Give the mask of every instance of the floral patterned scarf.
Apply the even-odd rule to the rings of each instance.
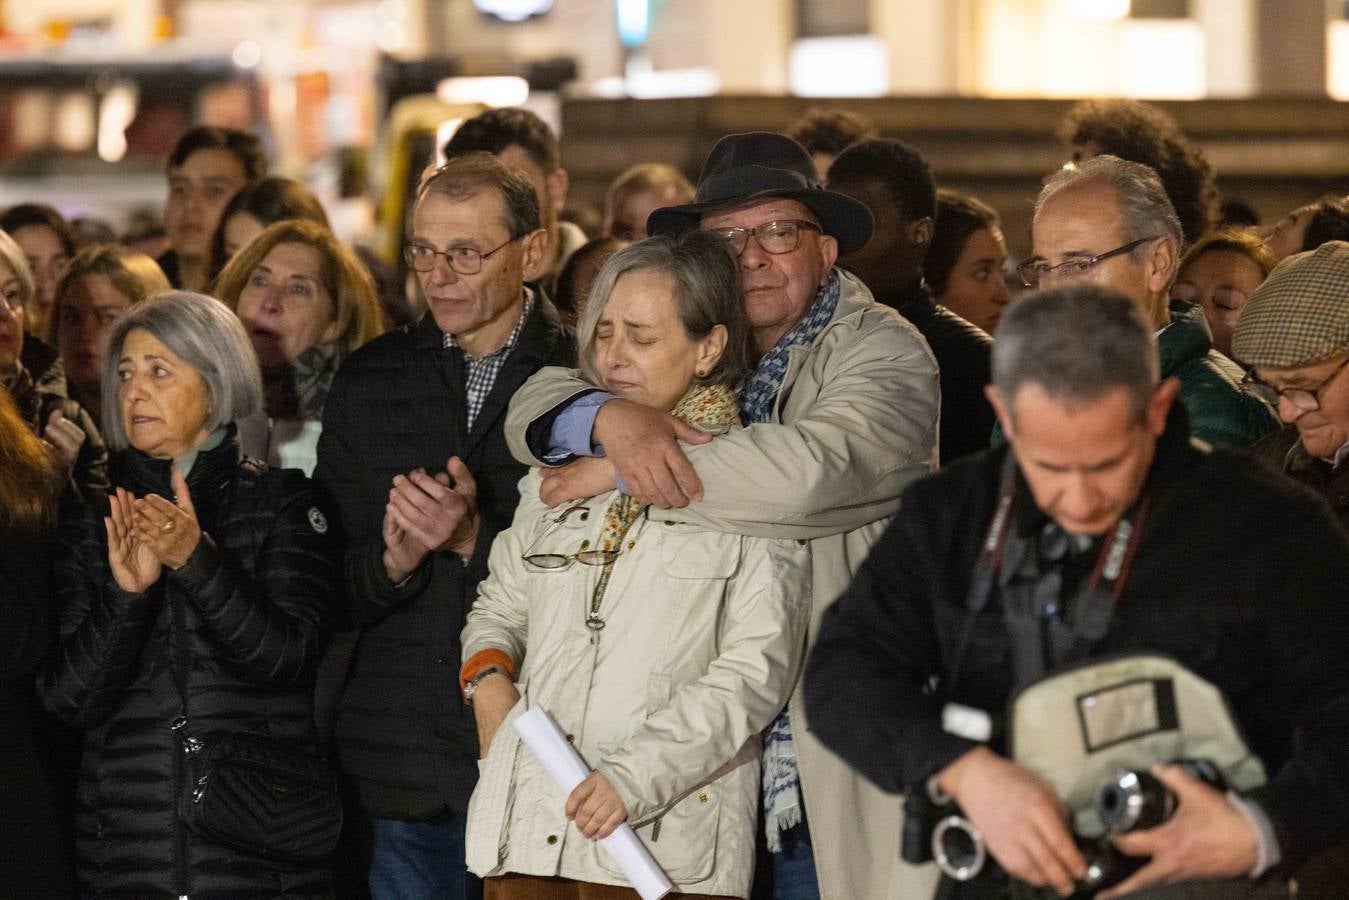
[[[693,387],[674,408],[672,414],[685,423],[712,433],[719,433],[741,422],[735,392],[724,384]],[[620,493],[606,509],[604,523],[597,549],[609,551],[619,550],[627,533],[646,508],[645,504],[626,494]],[[592,608],[597,610],[609,581],[614,561],[610,559],[604,566],[595,590]]]

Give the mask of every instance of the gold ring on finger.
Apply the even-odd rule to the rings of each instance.
[[[162,523],[159,527],[160,531],[165,534],[171,533],[176,528],[176,522],[172,518]]]

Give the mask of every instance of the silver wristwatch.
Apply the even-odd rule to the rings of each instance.
[[[463,690],[463,699],[466,706],[472,706],[474,696],[481,681],[486,677],[492,674],[498,674],[507,675],[505,669],[499,666],[488,666],[476,674],[472,679],[468,681]]]

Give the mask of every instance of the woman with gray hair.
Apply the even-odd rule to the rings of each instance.
[[[312,697],[314,674],[338,589],[337,547],[320,500],[305,475],[240,458],[233,421],[259,408],[261,375],[242,325],[222,303],[204,295],[170,291],[135,306],[111,329],[104,366],[104,422],[114,454],[110,517],[85,510],[63,522],[54,580],[61,607],[59,643],[39,678],[47,708],[86,733],[78,799],[77,844],[81,894],[97,896],[227,898],[246,896],[324,896],[330,887],[325,863],[287,861],[234,848],[193,817],[195,791],[206,789],[203,766],[220,736],[259,732],[289,750],[312,753],[315,748]],[[278,839],[294,823],[274,821]]]
[[[596,840],[629,821],[684,897],[746,897],[750,889],[759,803],[761,733],[785,705],[804,651],[809,555],[797,542],[714,533],[695,525],[668,523],[619,489],[601,459],[595,470],[608,482],[588,500],[549,507],[541,497],[539,472],[528,475],[513,525],[494,542],[486,578],[462,635],[461,685],[478,723],[483,774],[467,813],[467,864],[485,879],[486,898],[629,897],[625,879]],[[719,433],[741,425],[733,387],[747,372],[748,326],[739,293],[737,267],[720,237],[696,231],[652,238],[620,250],[601,270],[579,328],[581,369],[593,383],[620,398],[664,410],[701,429]],[[508,724],[527,704],[549,711],[595,771],[568,796],[558,789]]]

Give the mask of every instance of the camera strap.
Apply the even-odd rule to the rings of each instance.
[[[1080,658],[1105,636],[1138,548],[1151,501],[1151,491],[1145,491],[1141,497],[1120,519],[1103,542],[1091,575],[1074,602],[1074,640],[1068,659]],[[950,675],[944,682],[941,694],[949,704],[963,666],[978,615],[987,607],[1001,568],[1012,522],[1018,485],[1016,457],[1009,447],[1002,468],[997,502],[976,560],[966,604],[967,613],[950,669]]]

